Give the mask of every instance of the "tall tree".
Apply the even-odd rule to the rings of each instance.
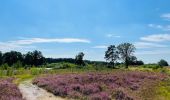
[[[23,61],[23,57],[21,53],[16,51],[10,51],[12,52],[8,52],[4,53],[3,58],[3,63],[6,63],[11,66],[12,65],[18,61],[22,61],[21,62]]]
[[[32,52],[33,60],[33,64],[36,66],[41,65],[45,63],[45,59],[40,51],[39,51],[36,50]]]
[[[28,53],[24,55],[24,64],[27,65],[31,65],[32,67],[33,63],[33,53],[32,52],[28,52]]]
[[[75,59],[75,63],[79,65],[84,65],[83,56],[84,58],[84,54],[85,53],[81,52],[77,55],[76,55]]]
[[[105,56],[106,62],[109,61],[109,63],[113,65],[114,68],[115,62],[119,57],[117,49],[115,45],[110,45],[105,53]]]
[[[1,51],[0,52],[0,65],[2,65],[3,57],[3,55]]]
[[[122,60],[124,61],[126,68],[128,68],[129,63],[130,59],[133,55],[133,54],[135,51],[135,46],[133,44],[127,43],[123,43],[119,45],[118,46],[117,48]]]

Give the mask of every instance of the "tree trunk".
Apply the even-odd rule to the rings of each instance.
[[[125,68],[128,68],[128,59],[126,57],[125,62]]]

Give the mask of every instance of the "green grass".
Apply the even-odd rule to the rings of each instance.
[[[155,88],[156,94],[154,100],[169,100],[170,98],[170,80],[166,80],[168,81],[162,82],[160,83],[156,89]]]

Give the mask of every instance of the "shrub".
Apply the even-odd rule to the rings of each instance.
[[[150,68],[154,69],[163,68],[157,64],[144,64],[146,65],[142,65],[141,67],[146,68]]]
[[[4,70],[8,70],[6,69],[10,66],[7,64],[8,63],[1,65],[1,69]]]
[[[131,93],[138,91],[140,91],[143,85],[140,84],[150,84],[148,85],[152,87],[153,83],[161,80],[166,79],[166,75],[165,77],[164,74],[158,74],[151,72],[130,71],[123,71],[119,72],[120,71],[113,73],[94,73],[74,74],[68,74],[54,75],[50,75],[42,77],[36,78],[33,82],[33,84],[35,84],[49,91],[58,96],[67,97],[74,99],[81,98],[87,98],[87,100],[108,100],[112,99],[110,98],[112,94],[115,91],[120,88],[121,89],[122,88],[126,91],[131,91]],[[116,92],[116,100],[132,100],[129,96],[128,92],[120,91],[121,92]],[[125,98],[126,99],[121,99],[121,98]]]
[[[2,79],[4,80],[0,79],[0,100],[23,100],[22,97],[22,95],[16,85],[12,83],[13,78],[12,80],[11,78],[9,79]]]
[[[162,67],[164,66],[168,66],[169,65],[168,62],[162,59],[158,62],[158,65]]]

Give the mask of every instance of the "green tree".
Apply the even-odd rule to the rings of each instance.
[[[24,55],[24,63],[25,65],[29,65],[33,66],[33,53],[32,52],[28,52],[28,53]]]
[[[126,67],[127,69],[129,64],[130,59],[133,55],[133,54],[135,51],[135,46],[133,44],[127,43],[123,43],[119,45],[118,46],[117,48],[121,58],[124,62]]]
[[[6,63],[10,66],[17,62],[18,61],[23,61],[23,57],[21,53],[16,51],[10,51],[12,52],[7,52],[3,54],[3,63]]]
[[[162,59],[158,62],[158,65],[162,67],[165,66],[169,66],[168,62],[166,60]]]
[[[107,63],[108,62],[114,67],[115,66],[115,62],[119,57],[117,49],[115,45],[110,45],[105,53],[105,58]]]
[[[37,66],[41,65],[45,63],[45,59],[40,51],[35,50],[35,51],[32,52],[33,60],[33,65]]]
[[[0,52],[0,65],[2,65],[3,61],[3,55],[1,51]]]
[[[81,52],[77,55],[76,55],[75,59],[75,63],[78,65],[85,65],[83,60],[84,54],[85,53]]]

